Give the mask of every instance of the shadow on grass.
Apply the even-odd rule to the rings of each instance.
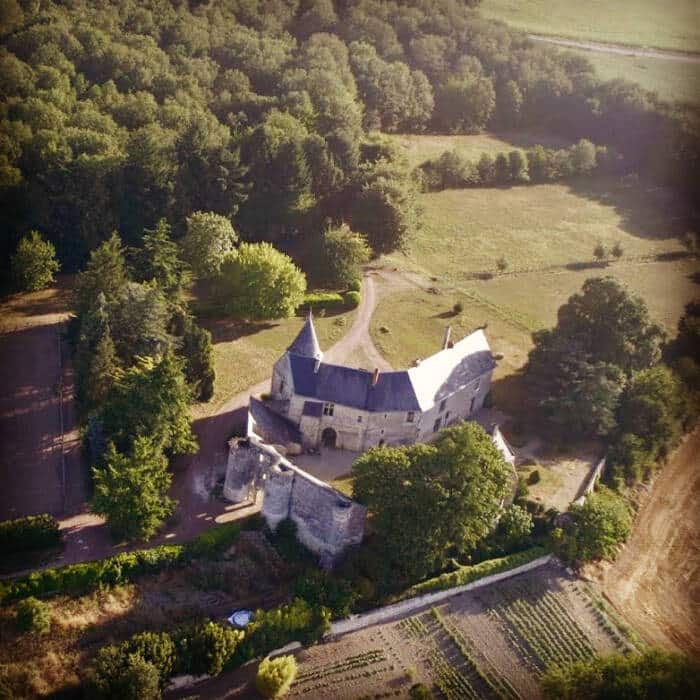
[[[262,331],[274,328],[280,324],[268,322],[252,322],[228,318],[205,318],[200,320],[201,325],[209,330],[212,335],[212,342],[215,344],[233,341],[256,334]]]

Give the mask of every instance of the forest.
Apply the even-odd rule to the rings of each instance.
[[[241,241],[271,241],[303,264],[329,223],[348,222],[379,254],[403,246],[416,221],[414,181],[395,149],[378,139],[375,132],[460,133],[531,127],[607,147],[624,169],[675,186],[692,197],[699,181],[698,115],[691,107],[668,104],[634,84],[620,80],[601,82],[586,58],[534,43],[502,23],[482,18],[474,1],[444,0],[228,0],[201,2],[75,0],[63,3],[5,0],[0,4],[2,36],[0,55],[0,208],[2,212],[2,260],[6,262],[22,236],[35,228],[55,245],[63,270],[80,270],[93,250],[116,230],[125,246],[142,246],[144,233],[166,219],[176,240],[185,235],[188,215],[210,211],[230,220]]]

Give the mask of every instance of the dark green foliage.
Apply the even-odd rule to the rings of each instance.
[[[266,611],[260,610],[256,611],[253,622],[247,627],[245,637],[236,654],[236,661],[241,662],[264,655],[293,641],[300,641],[304,646],[316,643],[330,628],[330,613],[326,608],[312,606],[302,599],[297,598],[290,603],[275,609]]]
[[[91,691],[95,697],[107,700],[159,700],[162,696],[159,669],[153,664],[145,660],[138,654],[125,654],[120,647],[109,646],[103,648],[98,652],[92,672],[91,681]]]
[[[198,325],[189,315],[185,321],[181,347],[178,353],[185,359],[184,371],[185,377],[195,397],[201,401],[207,401],[213,397],[215,376],[211,333]]]
[[[346,306],[350,308],[355,308],[360,305],[361,300],[361,296],[360,292],[356,291],[349,291],[344,294],[343,299]]]
[[[463,312],[464,308],[464,307],[463,303],[458,301],[453,306],[452,310],[455,315],[461,314]]]
[[[234,251],[238,238],[229,219],[216,213],[198,211],[187,218],[187,232],[182,241],[183,257],[190,265],[198,277],[203,278],[215,277],[219,272],[225,257]]]
[[[33,632],[39,634],[45,634],[49,632],[51,624],[49,609],[47,604],[33,597],[29,597],[18,604],[16,614],[16,622],[20,631],[27,632]]]
[[[76,293],[77,299],[76,310],[79,317],[83,318],[88,312],[101,295],[106,302],[117,298],[124,288],[128,280],[123,246],[118,235],[115,231],[110,237],[90,254],[90,258],[85,269],[78,277]]]
[[[128,453],[138,436],[147,436],[155,445],[171,454],[189,453],[196,450],[196,442],[190,427],[189,392],[182,371],[182,361],[171,355],[167,355],[157,363],[150,360],[143,360],[127,371],[115,382],[106,399],[99,414],[106,440],[114,442],[118,451]]]
[[[326,573],[317,569],[309,569],[305,574],[296,580],[294,590],[296,596],[305,600],[312,606],[317,607],[321,606],[329,609],[333,619],[348,617],[358,596],[350,581]]]
[[[527,479],[527,483],[531,485],[533,485],[539,483],[541,479],[541,476],[539,470],[535,469],[530,474]]]
[[[429,688],[425,685],[421,683],[417,683],[410,687],[409,694],[410,700],[432,700],[433,696]]]
[[[102,466],[93,468],[94,493],[91,507],[94,512],[106,517],[109,526],[114,535],[131,540],[150,539],[173,512],[175,503],[167,495],[172,478],[167,468],[167,460],[162,453],[161,447],[145,436],[135,438],[130,455],[119,454],[113,443],[109,443]]]
[[[222,264],[220,277],[217,281],[217,295],[226,312],[238,317],[253,320],[284,318],[292,315],[303,299],[306,288],[306,278],[289,257],[268,243],[250,244],[243,243],[236,253],[229,255]]]
[[[102,586],[116,585],[128,582],[142,575],[157,572],[184,565],[193,559],[203,557],[209,558],[218,556],[232,544],[238,536],[241,528],[237,522],[213,528],[194,539],[183,544],[161,546],[119,554],[107,559],[36,571],[24,577],[0,584],[0,600],[3,604],[15,600],[23,599],[31,596],[64,593],[81,594]]]
[[[33,516],[28,516],[12,520],[0,521],[0,554],[5,555],[13,553],[57,546],[61,540],[58,521],[50,514],[40,514]]]
[[[348,291],[361,292],[362,285],[362,281],[359,277],[352,280],[348,285]]]
[[[177,636],[177,642],[179,657],[179,671],[196,675],[206,674],[216,675],[222,671],[224,667],[234,655],[244,636],[243,631],[237,630],[209,621],[197,625],[190,629],[181,630]]]
[[[385,562],[392,567],[394,580],[397,585],[419,579],[446,564],[450,547],[454,547],[463,552],[470,550],[489,532],[508,488],[509,470],[501,455],[483,429],[472,421],[443,430],[435,443],[396,448],[375,448],[360,456],[353,466],[354,480],[353,497],[368,506],[373,516],[373,527],[382,536]]]
[[[627,537],[631,531],[632,517],[629,506],[623,498],[603,487],[597,492],[590,494],[582,505],[573,505],[570,510],[570,518],[561,527],[554,530],[552,537],[555,550],[560,557],[569,562],[583,562],[605,557],[613,557],[618,547]]]
[[[362,267],[370,260],[371,250],[362,236],[353,232],[345,223],[338,227],[329,228],[325,230],[315,261],[316,275],[320,282],[332,288],[345,288],[361,276]]]
[[[45,288],[53,282],[55,275],[60,270],[60,265],[56,259],[55,249],[52,243],[45,240],[38,231],[31,231],[28,235],[21,239],[11,260],[12,274],[16,285],[22,291],[37,291]]]
[[[255,686],[258,692],[265,698],[276,698],[284,696],[289,691],[297,673],[297,664],[294,656],[289,655],[272,658],[267,657],[261,661],[258,667],[255,679]]]
[[[270,538],[274,546],[283,558],[289,563],[293,563],[301,564],[306,563],[315,565],[318,562],[316,556],[307,549],[299,540],[297,536],[297,524],[290,518],[286,518],[279,522],[275,530],[270,534]]]
[[[536,382],[544,397],[542,404],[551,422],[567,435],[607,435],[615,428],[617,407],[626,378],[639,369],[648,368],[658,362],[664,336],[660,327],[651,321],[645,304],[641,298],[631,295],[613,277],[588,279],[583,286],[582,293],[573,295],[559,310],[557,326],[553,329],[540,331],[533,335],[534,347],[529,356],[529,374]]]
[[[567,700],[657,700],[663,698],[691,698],[700,696],[700,668],[696,662],[684,656],[656,649],[651,649],[639,654],[615,655],[578,662],[567,666],[550,668],[542,679],[542,687],[547,698]]]
[[[337,292],[312,292],[305,294],[303,302],[299,306],[299,311],[306,311],[310,309],[317,310],[323,309],[330,310],[341,310],[346,304],[344,296]]]

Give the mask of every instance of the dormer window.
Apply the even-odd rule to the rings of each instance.
[[[409,423],[413,423],[415,420],[415,412],[413,411],[408,411],[406,417],[406,422]]]
[[[324,403],[323,408],[323,415],[326,416],[332,417],[334,414],[334,403]]]
[[[445,410],[447,399],[443,399],[440,404],[439,409],[439,413],[441,413]]]

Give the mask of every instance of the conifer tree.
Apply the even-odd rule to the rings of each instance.
[[[91,253],[90,258],[85,270],[79,275],[77,285],[77,316],[82,317],[98,298],[101,292],[106,299],[111,300],[123,289],[128,280],[123,246],[120,238],[115,230],[109,238]]]

